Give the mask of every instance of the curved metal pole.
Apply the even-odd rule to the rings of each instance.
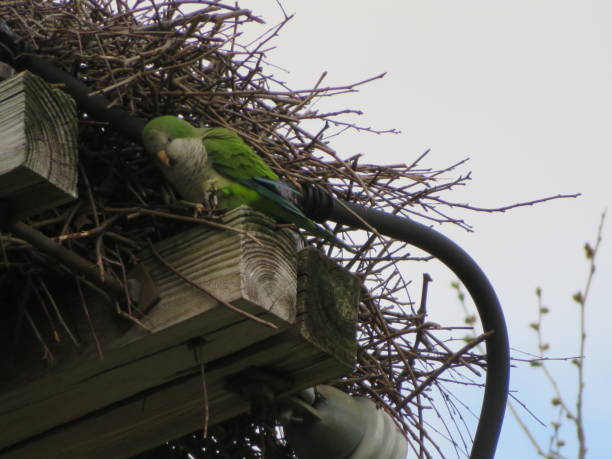
[[[318,188],[310,186],[304,188],[304,197],[301,203],[306,214],[313,219],[322,220],[331,220],[342,224],[367,230],[369,225],[384,235],[406,242],[426,251],[440,260],[457,275],[471,295],[478,310],[484,330],[495,332],[486,340],[487,360],[487,372],[485,388],[480,418],[474,440],[470,458],[475,459],[493,458],[503,421],[508,392],[510,366],[508,333],[502,309],[491,283],[475,261],[460,247],[448,238],[435,230],[412,220],[343,201],[336,200]]]

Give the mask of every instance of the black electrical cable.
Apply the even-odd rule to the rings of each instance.
[[[77,78],[60,69],[48,61],[34,55],[29,44],[11,30],[7,24],[0,19],[0,61],[6,62],[18,71],[27,70],[39,76],[49,83],[61,85],[61,89],[73,97],[79,109],[96,121],[108,122],[114,129],[137,143],[141,143],[141,133],[146,123],[144,119],[132,116],[119,107],[111,107],[111,102],[102,95],[90,95],[93,91],[84,83]]]
[[[350,226],[367,230],[372,227],[382,234],[409,243],[426,251],[446,264],[462,281],[476,304],[485,332],[495,332],[486,340],[487,356],[487,374],[481,414],[474,440],[470,459],[493,459],[503,420],[508,393],[509,371],[509,346],[506,326],[502,310],[494,290],[487,278],[474,260],[454,242],[431,228],[411,220],[335,199],[317,187],[306,186],[301,201],[305,214],[316,221],[330,220]],[[139,144],[145,120],[131,116],[118,107],[109,107],[110,101],[101,95],[90,96],[90,89],[82,82],[45,60],[29,54],[23,54],[25,46],[23,42],[19,43],[14,34],[0,20],[0,57],[18,70],[28,70],[52,83],[62,83],[62,89],[74,98],[79,108],[96,120],[109,122],[110,126]]]
[[[502,309],[491,283],[475,261],[460,247],[448,238],[431,228],[412,220],[358,205],[335,199],[317,187],[305,186],[301,204],[306,215],[318,221],[331,220],[338,223],[367,230],[369,225],[381,233],[394,239],[401,240],[424,250],[439,259],[457,275],[469,292],[478,310],[484,330],[495,332],[486,340],[487,358],[487,372],[485,388],[480,418],[474,440],[470,458],[475,459],[493,458],[503,421],[507,399],[510,368],[509,343],[506,325]]]
[[[146,120],[132,116],[119,107],[110,107],[110,101],[102,95],[89,95],[93,91],[84,83],[45,60],[34,56],[28,55],[17,59],[12,66],[17,70],[27,70],[41,77],[50,83],[59,83],[63,85],[62,89],[73,97],[79,109],[84,112],[92,119],[109,123],[114,129],[137,143],[142,142],[141,133],[146,123]]]

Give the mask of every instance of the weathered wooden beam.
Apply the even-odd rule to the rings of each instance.
[[[306,249],[300,253],[298,260],[298,282],[297,313],[301,320],[298,322],[301,334],[310,342],[316,343],[323,350],[343,362],[353,362],[357,349],[356,333],[357,319],[357,308],[360,286],[358,280],[344,269],[318,251],[310,249]]]
[[[0,83],[0,187],[0,201],[8,202],[10,215],[14,218],[20,218],[43,211],[74,199],[77,195],[77,121],[75,104],[71,97],[59,90],[55,89],[38,77],[26,71],[18,74]]]
[[[109,325],[104,334],[106,356],[104,360],[80,360],[24,387],[16,388],[0,397],[0,426],[5,427],[0,437],[0,457],[35,457],[44,451],[46,457],[125,457],[197,429],[202,423],[203,402],[200,364],[204,364],[212,424],[246,411],[248,403],[226,389],[226,379],[251,366],[270,368],[294,381],[291,389],[296,390],[340,376],[353,368],[356,319],[359,287],[354,277],[311,249],[301,252],[297,262],[292,235],[286,231],[277,231],[273,222],[247,208],[240,208],[226,216],[226,222],[242,233],[198,228],[159,243],[156,250],[175,269],[220,297],[278,325],[276,330],[229,310],[182,280],[162,265],[149,253],[143,254],[143,262],[158,286],[161,301],[143,320],[154,332],[149,334],[135,327],[123,333]]]

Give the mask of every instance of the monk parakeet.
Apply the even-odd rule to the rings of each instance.
[[[289,186],[282,183],[277,175],[242,139],[235,131],[224,128],[196,128],[186,121],[173,116],[160,116],[148,122],[143,131],[143,143],[147,152],[154,157],[163,174],[185,200],[198,203],[210,202],[209,196],[215,196],[220,209],[231,209],[245,204],[282,222],[292,223],[310,233],[349,250],[354,251],[328,231],[315,224],[292,202],[290,194],[299,193]]]

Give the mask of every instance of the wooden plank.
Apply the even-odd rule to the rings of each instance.
[[[114,316],[97,316],[96,325],[105,349],[105,360],[97,359],[92,345],[75,358],[56,356],[57,365],[45,376],[27,384],[23,383],[30,367],[26,364],[11,382],[5,383],[0,398],[0,449],[14,444],[154,387],[165,384],[196,365],[191,344],[195,338],[203,340],[202,359],[207,362],[238,351],[270,336],[281,332],[295,321],[296,282],[296,257],[294,236],[286,230],[278,230],[272,220],[244,206],[228,214],[224,223],[244,233],[198,227],[157,244],[157,250],[164,259],[194,282],[212,291],[222,299],[276,324],[279,328],[271,328],[230,310],[186,283],[162,265],[148,252],[143,253],[142,262],[150,273],[159,290],[161,301],[143,320],[154,333],[149,333],[136,326],[125,332]],[[257,243],[249,238],[243,231],[256,235]]]
[[[300,331],[308,341],[315,343],[324,351],[334,356],[347,365],[352,365],[357,351],[356,331],[357,325],[357,310],[356,305],[359,301],[360,291],[360,283],[358,279],[317,250],[307,249],[300,253],[298,260],[298,284],[297,313],[300,318]],[[318,307],[312,307],[311,303],[317,303]]]
[[[225,388],[227,379],[249,367],[266,367],[294,381],[289,392],[334,379],[350,371],[354,361],[355,334],[359,287],[355,278],[313,250],[309,249],[300,253],[300,287],[298,301],[302,307],[298,322],[289,330],[254,344],[236,353],[209,362],[205,367],[210,423],[217,423],[242,413],[248,409],[247,402]],[[122,401],[62,427],[51,433],[14,447],[0,456],[18,459],[36,457],[44,451],[47,458],[118,458],[127,457],[173,439],[202,427],[204,407],[202,383],[199,367],[191,356],[192,366],[165,384]],[[337,334],[345,344],[338,352],[329,352],[329,344]],[[318,329],[322,324],[319,317],[336,317],[325,325],[325,333]],[[183,353],[194,352],[182,346]],[[337,309],[330,314],[322,309]]]
[[[76,107],[72,98],[61,91],[53,88],[40,78],[28,72],[22,72],[0,83],[0,132],[2,139],[0,146],[0,199],[8,201],[12,218],[20,218],[34,214],[72,200],[77,197],[77,128]]]

